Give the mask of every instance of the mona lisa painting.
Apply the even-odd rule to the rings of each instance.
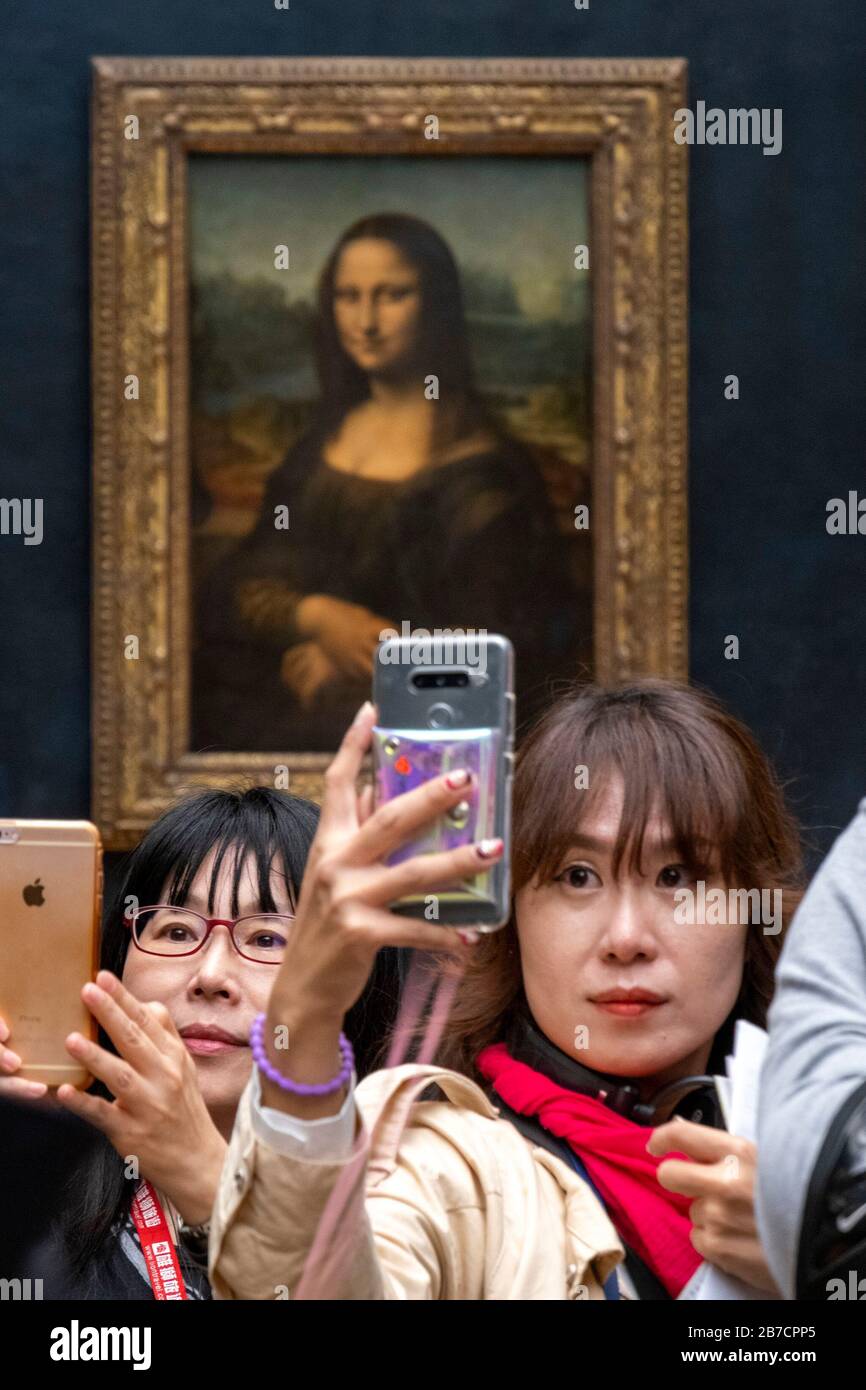
[[[518,733],[564,683],[590,675],[605,681],[645,673],[686,676],[686,148],[673,139],[674,114],[686,101],[683,60],[98,59],[93,62],[94,669],[94,815],[108,848],[127,847],[181,791],[243,777],[318,798],[324,769],[350,717],[369,694],[374,653],[382,632],[503,633],[515,646]]]
[[[205,510],[199,531],[192,739],[203,745],[277,749],[288,730],[297,749],[331,749],[370,688],[374,650],[383,630],[467,630],[505,633],[514,642],[521,714],[530,715],[551,685],[592,666],[591,530],[574,522],[589,514],[590,276],[574,266],[573,245],[587,238],[586,178],[558,161],[470,160],[434,168],[420,160],[387,160],[363,171],[351,160],[307,161],[300,175],[290,161],[197,161],[190,173],[195,339],[192,461]],[[260,336],[238,320],[257,299],[270,310]],[[248,270],[243,248],[277,246],[267,275],[263,251]],[[511,208],[509,225],[494,236],[488,216],[494,207]],[[195,256],[199,236],[219,268],[208,277]],[[331,223],[347,210],[361,213],[342,228]],[[250,351],[238,366],[237,343],[250,339]],[[207,383],[222,379],[234,389],[208,392]],[[311,283],[303,273],[319,256],[321,264]]]

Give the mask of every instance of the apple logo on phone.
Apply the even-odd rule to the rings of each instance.
[[[22,894],[25,904],[29,906],[42,906],[44,902],[44,887],[41,882],[41,878],[37,878],[33,883],[25,886]]]

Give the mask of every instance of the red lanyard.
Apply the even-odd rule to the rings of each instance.
[[[146,1180],[141,1180],[135,1192],[131,1205],[131,1212],[139,1237],[155,1299],[160,1301],[167,1300],[186,1300],[188,1296],[180,1269],[175,1246],[162,1206],[154,1189]]]

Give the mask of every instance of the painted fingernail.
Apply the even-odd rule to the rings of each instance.
[[[446,785],[453,790],[464,786],[470,781],[470,773],[465,769],[458,769],[449,774],[445,779]]]
[[[476,850],[480,858],[488,859],[495,857],[501,850],[503,846],[502,838],[484,839],[476,845]]]
[[[464,943],[468,945],[473,945],[480,941],[482,935],[476,929],[468,928],[466,929],[458,929],[457,934]]]

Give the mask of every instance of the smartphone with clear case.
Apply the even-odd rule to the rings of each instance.
[[[378,717],[373,733],[373,767],[376,805],[380,805],[437,776],[465,767],[473,776],[467,794],[450,812],[390,856],[388,863],[397,863],[419,854],[440,852],[494,837],[504,840],[504,854],[490,867],[444,891],[397,900],[391,910],[453,927],[471,925],[490,932],[502,926],[508,918],[510,903],[510,843],[514,724],[514,655],[510,640],[498,635],[468,633],[465,637],[392,637],[379,644],[375,657],[373,691]]]
[[[93,1078],[65,1049],[64,1040],[73,1030],[96,1041],[97,1023],[81,998],[81,986],[94,977],[97,965],[103,879],[102,847],[97,827],[86,821],[16,820],[0,819],[0,1015],[11,1029],[6,1045],[23,1059],[16,1076],[55,1087],[67,1083],[84,1090]]]

